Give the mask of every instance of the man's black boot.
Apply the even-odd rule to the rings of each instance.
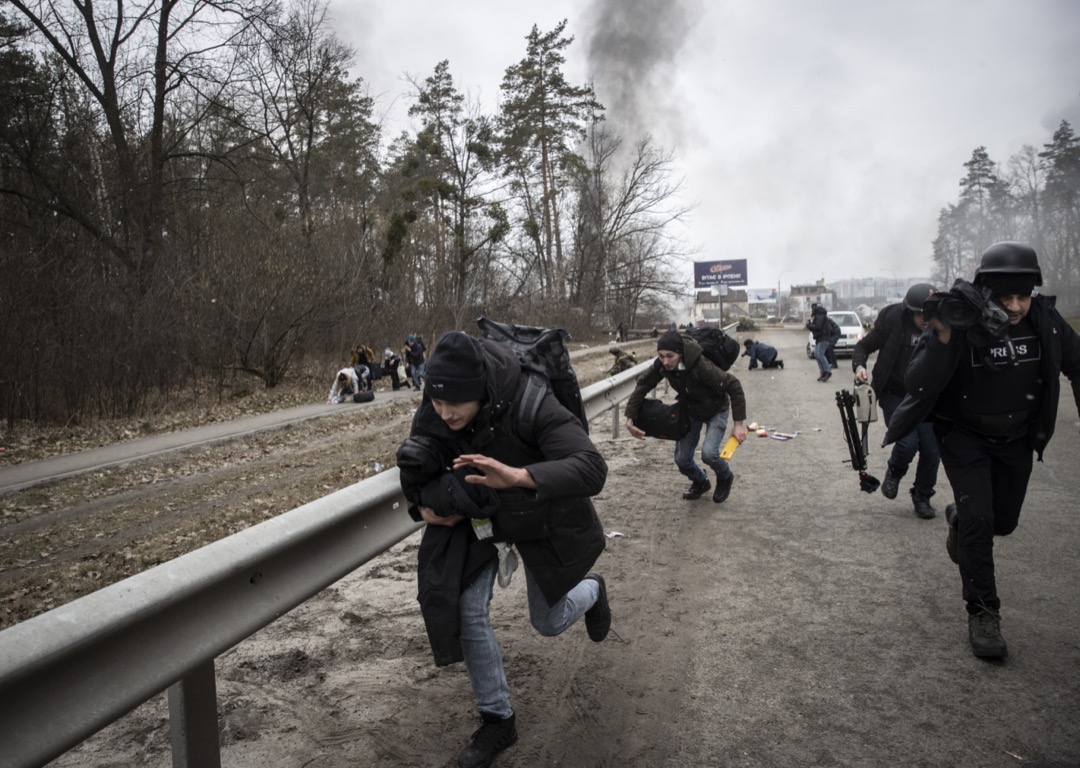
[[[929,497],[922,494],[912,489],[911,494],[915,512],[918,517],[922,519],[931,519],[936,516],[936,512],[929,502]]]
[[[585,578],[596,581],[599,588],[599,596],[596,603],[586,611],[584,617],[587,631],[590,639],[597,643],[603,641],[609,633],[611,622],[611,612],[606,589],[606,583],[602,575],[591,571]]]
[[[472,736],[472,741],[460,754],[457,761],[458,768],[489,768],[497,755],[517,742],[517,736],[515,724],[516,715],[512,713],[509,717],[504,719],[490,713],[482,713],[483,724]]]
[[[711,489],[711,483],[707,477],[703,480],[693,482],[688,491],[683,493],[682,498],[686,500],[694,500],[699,498],[705,493]]]
[[[984,658],[1004,658],[1007,654],[1007,646],[1000,629],[1000,614],[996,611],[985,608],[976,613],[969,615],[969,636],[973,654],[977,657]]]
[[[946,542],[946,551],[953,563],[958,564],[958,525],[957,508],[955,503],[949,503],[945,509],[945,516],[948,527],[948,532]]]
[[[882,494],[887,498],[891,500],[896,498],[898,494],[899,482],[901,478],[894,475],[891,467],[888,467],[880,488]]]
[[[712,497],[713,502],[718,503],[724,502],[728,497],[733,484],[734,478],[734,474],[729,474],[726,480],[717,479],[717,485]]]
[[[782,359],[781,359],[777,361],[776,365],[782,370],[784,369],[784,363]]]

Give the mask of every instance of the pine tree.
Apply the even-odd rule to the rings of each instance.
[[[533,266],[540,281],[540,289],[551,310],[558,311],[568,298],[567,263],[562,238],[563,195],[569,186],[569,172],[583,163],[574,148],[583,138],[587,127],[599,118],[603,108],[596,100],[591,86],[574,86],[567,82],[563,73],[564,52],[574,39],[563,35],[567,23],[564,19],[551,32],[541,33],[535,25],[527,38],[527,57],[506,70],[501,88],[503,95],[502,115],[503,153],[507,174],[512,178],[525,234],[531,245]]]

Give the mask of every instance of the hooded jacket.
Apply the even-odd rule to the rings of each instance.
[[[828,317],[827,310],[819,305],[812,313],[811,319],[807,321],[806,327],[811,333],[815,342],[819,342],[824,340],[831,341],[837,341],[841,337],[842,333],[837,323]]]
[[[905,376],[907,394],[890,421],[883,445],[888,445],[911,430],[930,415],[952,421],[956,416],[939,403],[939,398],[961,366],[970,364],[974,349],[965,331],[953,329],[949,343],[943,345],[929,327],[921,336]],[[1040,363],[1042,389],[1040,406],[1029,423],[1028,434],[1040,462],[1055,429],[1060,391],[1060,376],[1063,372],[1071,382],[1075,402],[1080,413],[1080,337],[1055,309],[1055,297],[1033,296],[1028,316],[1039,339],[1041,352]]]
[[[665,378],[678,394],[678,400],[686,406],[691,418],[698,421],[707,421],[720,412],[730,408],[734,421],[744,421],[746,417],[746,402],[741,383],[735,376],[718,368],[704,354],[700,346],[692,340],[684,337],[683,342],[682,367],[678,370],[669,372],[663,366],[659,359],[654,360],[652,367],[639,377],[636,386],[627,403],[625,410],[626,417],[636,421],[646,395]]]
[[[607,476],[607,464],[574,415],[561,405],[548,386],[535,415],[526,426],[518,417],[521,401],[530,374],[521,367],[515,352],[497,341],[474,341],[483,351],[488,393],[475,419],[464,429],[455,433],[438,417],[426,393],[413,421],[412,435],[429,435],[451,446],[451,454],[480,453],[514,467],[526,468],[537,486],[535,490],[516,488],[496,490],[499,508],[494,517],[495,540],[512,541],[549,604],[557,602],[591,570],[606,543],[603,528],[589,497],[601,492]],[[410,504],[409,511],[414,520],[421,520],[418,505],[423,488],[402,484]],[[444,526],[428,526],[425,535],[433,531]],[[469,525],[467,520],[452,529]]]

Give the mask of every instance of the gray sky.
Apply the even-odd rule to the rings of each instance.
[[[1041,149],[1064,118],[1080,133],[1080,0],[907,0],[903,2],[760,0],[721,3],[708,0],[546,0],[540,4],[499,0],[330,0],[337,33],[358,50],[358,68],[394,135],[404,127],[411,89],[404,75],[426,78],[440,60],[447,59],[458,87],[494,110],[503,72],[525,56],[525,39],[534,23],[546,33],[565,17],[574,42],[567,52],[566,75],[576,85],[592,80],[610,121],[633,136],[647,130],[658,144],[673,149],[685,179],[685,202],[697,204],[684,237],[702,249],[697,261],[746,257],[751,288],[867,276],[928,276],[939,209],[956,200],[965,163],[980,144],[1002,166],[1027,143]],[[691,267],[679,266],[691,282]]]

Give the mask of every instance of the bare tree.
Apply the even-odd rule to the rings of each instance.
[[[694,208],[680,201],[681,182],[673,179],[673,155],[656,147],[648,136],[637,142],[629,153],[623,151],[621,141],[601,123],[594,123],[589,132],[586,145],[588,166],[579,174],[577,187],[578,211],[573,265],[571,270],[573,303],[591,313],[603,316],[606,326],[618,321],[635,323],[642,298],[648,294],[675,295],[683,290],[670,269],[672,260],[685,258],[688,248],[674,229]]]
[[[71,219],[106,246],[143,287],[157,266],[162,246],[168,178],[166,168],[199,114],[182,115],[169,107],[184,95],[202,94],[202,103],[212,103],[224,87],[235,50],[228,45],[240,30],[262,16],[270,0],[122,0],[101,6],[87,0],[57,3],[46,0],[9,0],[10,4],[35,31],[39,40],[62,64],[92,102],[109,143],[102,146],[101,163],[112,172],[101,175],[101,188],[93,202],[71,195],[67,179],[37,167],[28,168],[40,186],[36,201]]]

